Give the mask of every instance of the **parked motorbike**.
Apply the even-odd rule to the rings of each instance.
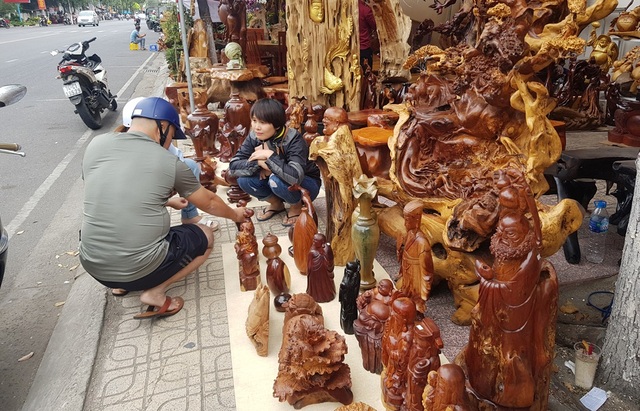
[[[20,100],[25,95],[27,90],[25,86],[12,84],[0,87],[0,107],[4,107]],[[8,233],[4,228],[0,218],[0,286],[4,276],[8,253]],[[21,149],[20,145],[13,143],[0,143],[0,153],[11,154],[15,154],[24,157],[25,155],[23,152],[19,151]]]
[[[63,21],[64,25],[72,25],[73,23],[71,17],[67,14],[65,14]]]
[[[8,20],[3,18],[0,18],[0,28],[10,28],[10,25]]]
[[[48,26],[48,18],[44,16],[41,16],[40,19],[39,25],[42,26]]]
[[[102,112],[108,108],[114,112],[117,108],[116,96],[112,95],[108,87],[107,72],[103,66],[102,61],[98,55],[94,54],[88,57],[85,54],[91,42],[96,41],[96,36],[91,39],[70,45],[65,51],[55,50],[51,52],[53,56],[63,52],[63,58],[58,64],[59,78],[63,79],[63,91],[66,96],[76,108],[75,113],[79,114],[84,123],[91,129],[96,130],[102,128]]]

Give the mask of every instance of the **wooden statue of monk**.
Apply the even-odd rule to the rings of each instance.
[[[455,362],[464,367],[472,390],[481,401],[494,403],[502,407],[541,410],[547,409],[550,374],[554,352],[555,326],[558,292],[557,278],[553,266],[539,256],[542,238],[539,217],[532,193],[521,172],[511,168],[496,171],[495,179],[499,192],[499,223],[489,246],[495,261],[490,265],[479,259],[476,263],[476,271],[480,281],[479,300],[472,312],[472,323],[468,344]],[[526,215],[531,215],[531,223]]]
[[[330,246],[326,241],[326,237],[321,233],[316,233],[313,238],[313,242],[307,260],[307,287],[306,292],[314,298],[316,302],[320,303],[332,301],[336,295],[336,289],[334,281],[334,262],[333,253]]]
[[[422,201],[418,200],[413,200],[404,207],[405,226],[407,231],[403,244],[398,247],[401,264],[399,276],[396,285],[398,289],[406,296],[413,300],[419,313],[424,314],[426,307],[426,301],[429,296],[433,280],[434,270],[430,243],[421,228],[421,219],[424,207]]]

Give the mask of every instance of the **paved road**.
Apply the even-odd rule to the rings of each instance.
[[[61,309],[58,303],[65,302],[76,272],[77,257],[65,253],[77,249],[77,236],[80,220],[81,198],[80,163],[85,146],[93,136],[114,128],[119,122],[120,111],[105,114],[103,131],[90,131],[74,112],[74,108],[62,94],[62,82],[56,78],[56,65],[60,57],[49,55],[50,50],[64,48],[71,43],[97,37],[88,51],[100,55],[108,72],[110,90],[119,96],[120,109],[130,97],[143,77],[145,70],[159,56],[155,53],[128,51],[128,38],[133,26],[132,21],[102,21],[99,27],[56,26],[24,28],[14,28],[0,31],[0,84],[20,83],[29,87],[26,97],[15,105],[3,108],[0,112],[1,142],[19,142],[27,153],[27,158],[5,155],[0,156],[0,214],[11,239],[9,261],[0,293],[0,401],[3,410],[19,410],[25,400]],[[159,36],[152,32],[148,34],[148,44],[154,43]],[[34,356],[22,363],[16,360],[32,351]],[[78,333],[84,332],[79,326]]]

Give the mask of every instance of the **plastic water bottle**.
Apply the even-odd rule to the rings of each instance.
[[[599,199],[594,202],[596,208],[591,215],[589,221],[589,242],[587,243],[586,258],[589,262],[596,263],[602,263],[606,252],[606,240],[609,224],[609,216],[606,208],[607,202]]]

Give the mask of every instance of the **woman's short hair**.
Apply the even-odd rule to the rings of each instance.
[[[281,103],[274,99],[264,98],[255,102],[252,107],[250,113],[251,118],[255,118],[261,121],[272,124],[275,129],[278,129],[282,127],[286,124],[286,116],[284,108]]]

